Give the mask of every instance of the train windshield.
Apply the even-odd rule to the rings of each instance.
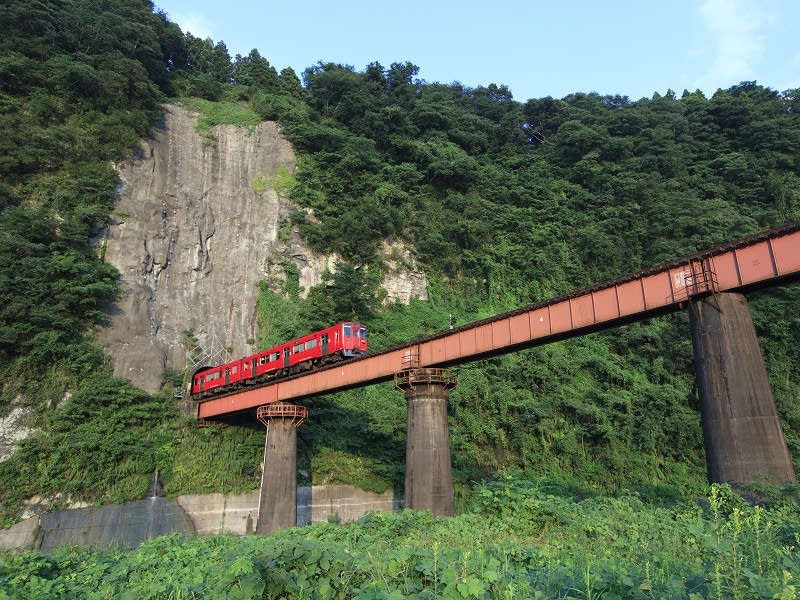
[[[362,326],[360,328],[361,339],[366,340],[367,336],[367,332],[366,327]]]
[[[344,325],[343,328],[343,335],[346,337],[352,337],[352,326],[350,325]]]

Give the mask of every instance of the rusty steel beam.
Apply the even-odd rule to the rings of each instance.
[[[198,418],[210,418],[242,411],[273,402],[288,401],[389,380],[413,357],[419,367],[438,367],[463,363],[582,334],[684,308],[690,298],[721,292],[744,291],[773,285],[800,276],[800,221],[747,238],[712,248],[550,300],[470,324],[401,346],[256,388],[202,402],[198,409]]]

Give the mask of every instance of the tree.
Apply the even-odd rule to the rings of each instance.
[[[246,58],[236,54],[232,69],[232,80],[234,84],[272,92],[278,91],[280,87],[277,71],[270,65],[268,61],[259,54],[258,50],[252,49]]]

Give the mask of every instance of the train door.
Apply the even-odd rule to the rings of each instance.
[[[230,383],[230,368],[226,367],[224,371],[224,381],[225,385],[231,384]]]
[[[287,369],[290,365],[290,348],[286,347],[283,354],[284,358],[284,362],[283,366]]]
[[[365,326],[358,325],[358,329],[359,333],[359,337],[357,347],[362,352],[367,352],[367,331]]]
[[[325,333],[321,335],[321,348],[322,356],[327,356],[329,353],[329,334]]]

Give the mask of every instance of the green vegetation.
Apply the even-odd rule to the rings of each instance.
[[[278,168],[274,179],[273,186],[280,197],[289,197],[296,186],[296,179],[294,176],[285,166],[281,165]]]
[[[320,285],[303,301],[291,299],[291,313],[262,311],[262,332],[279,319],[289,335],[313,329],[320,321],[355,317],[369,326],[371,347],[377,349],[446,329],[450,313],[463,323],[525,305],[800,218],[800,127],[796,89],[778,93],[748,81],[707,98],[699,92],[656,94],[649,100],[587,94],[515,102],[507,88],[428,84],[414,79],[418,68],[411,64],[369,65],[363,70],[322,62],[303,73],[311,114],[282,116],[283,128],[299,152],[297,184],[291,196],[307,210],[295,212],[294,222],[303,237],[319,251],[339,254],[362,280]],[[457,478],[466,484],[514,464],[559,478],[571,478],[605,493],[629,487],[649,496],[699,493],[706,478],[687,317],[680,314],[457,369],[460,384],[451,395],[451,434]],[[788,340],[800,333],[800,321],[791,307],[799,288],[790,287],[750,298],[790,449],[799,457],[797,350]],[[357,456],[373,457],[371,441],[377,419],[392,435],[403,432],[402,413],[389,425],[381,417],[403,400],[390,389],[368,395],[358,392],[314,400],[309,426],[298,435],[308,445],[330,426],[330,438],[343,421],[316,416],[320,407],[360,407],[347,423],[361,431],[338,448]],[[429,278],[429,301],[379,309],[376,251],[386,239],[400,239],[411,246]],[[356,298],[334,301],[349,290]]]
[[[175,416],[175,407],[168,397],[151,397],[124,381],[111,379],[106,372],[88,376],[86,381],[62,406],[43,415],[42,431],[25,439],[11,460],[0,464],[0,476],[4,481],[14,480],[15,486],[4,485],[0,493],[0,502],[7,507],[21,506],[23,501],[34,496],[60,496],[64,503],[77,499],[105,503],[116,503],[146,495],[153,471],[169,461],[167,454],[177,431],[169,418]]]
[[[259,175],[252,181],[251,185],[254,191],[259,194],[263,193],[268,189],[272,188],[280,197],[287,198],[289,197],[296,184],[295,176],[284,166],[279,166],[274,177],[270,178],[265,175]]]
[[[213,140],[212,128],[219,125],[230,125],[245,128],[252,132],[261,120],[248,103],[240,101],[218,101],[214,102],[201,98],[182,98],[180,103],[198,114],[197,131],[205,135],[207,139]]]
[[[613,598],[737,599],[797,598],[800,563],[796,539],[799,523],[796,506],[784,500],[768,508],[750,507],[724,486],[712,486],[705,506],[685,502],[671,507],[656,507],[629,493],[612,498],[582,497],[541,480],[533,482],[506,476],[477,489],[470,511],[448,520],[410,511],[395,514],[371,513],[351,525],[324,524],[262,536],[184,537],[173,535],[151,540],[133,551],[65,549],[46,555],[27,553],[0,557],[0,598],[35,600],[70,598],[227,598],[232,599],[327,598],[391,599],[548,598],[578,599]]]
[[[363,69],[321,62],[298,76],[289,68],[278,73],[257,51],[231,59],[225,44],[184,33],[146,0],[48,2],[9,0],[0,12],[0,378],[0,414],[24,404],[40,432],[22,443],[17,453],[0,465],[0,517],[4,525],[18,518],[27,497],[114,502],[141,497],[155,468],[162,474],[168,493],[245,490],[256,486],[264,433],[257,425],[198,429],[180,417],[170,390],[183,375],[167,369],[164,392],[152,396],[116,379],[90,334],[117,293],[118,274],[102,261],[102,231],[113,209],[118,179],[111,165],[128,157],[158,118],[165,98],[175,98],[200,114],[198,127],[209,134],[220,123],[252,128],[261,119],[277,119],[297,152],[297,173],[285,171],[252,182],[254,190],[272,188],[299,207],[279,228],[282,242],[297,232],[316,250],[342,258],[320,285],[301,290],[298,265],[283,261],[284,280],[261,283],[259,345],[268,346],[345,318],[367,323],[375,350],[446,329],[453,314],[461,324],[550,297],[800,217],[800,90],[777,91],[746,81],[708,97],[699,92],[654,94],[649,100],[587,93],[517,102],[506,87],[425,84],[412,63],[370,64]],[[292,566],[320,539],[339,549],[344,536],[415,530],[408,543],[388,535],[387,546],[407,553],[383,562],[365,546],[341,564],[351,583],[327,581],[345,596],[436,593],[527,595],[669,595],[673,579],[683,580],[685,594],[724,595],[741,583],[747,595],[788,594],[795,575],[793,506],[770,513],[778,543],[764,533],[768,560],[741,549],[744,536],[761,545],[753,508],[715,517],[685,508],[651,509],[645,502],[673,502],[705,493],[705,466],[686,315],[679,314],[458,368],[459,385],[450,396],[450,430],[461,517],[445,523],[417,515],[374,517],[351,529],[317,527],[305,543],[289,533],[271,540],[154,541],[130,559],[149,566],[164,544],[186,554],[223,555],[249,546]],[[373,490],[402,487],[406,419],[402,395],[388,384],[308,401],[312,417],[299,431],[299,466],[315,482],[354,483]],[[751,305],[790,451],[800,465],[800,287],[790,286],[751,297]],[[541,498],[542,511],[516,487],[479,487],[479,494],[508,494],[521,501],[522,550],[488,545],[480,557],[455,529],[490,538],[481,521],[511,530],[508,518],[470,509],[471,488],[506,468],[518,468],[594,494],[622,494],[620,500]],[[656,542],[609,533],[616,503],[673,540],[655,520],[666,519],[689,541],[670,543],[662,563],[641,564],[643,553],[586,556],[589,536],[572,527],[592,529],[601,548]],[[402,240],[429,278],[429,299],[405,305],[384,303],[382,244]],[[70,565],[83,572],[129,577],[109,565],[114,551],[16,562],[20,579],[6,586],[35,585]],[[275,581],[267,562],[225,562],[203,581],[241,587]],[[304,573],[268,594],[293,594],[322,573]],[[212,594],[197,581],[183,584],[180,594]],[[443,556],[449,568],[464,564],[463,576],[429,565]],[[681,528],[692,513],[697,533]],[[554,557],[573,556],[560,571]]]
[[[269,181],[267,177],[263,175],[259,175],[251,181],[251,186],[254,192],[258,194],[263,194],[268,188]]]

